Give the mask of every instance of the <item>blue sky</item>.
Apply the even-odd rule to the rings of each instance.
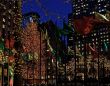
[[[47,20],[51,20],[55,22],[57,24],[61,26],[62,24],[63,18],[67,23],[68,19],[68,14],[71,13],[71,4],[70,0],[24,0],[22,8],[22,12],[23,14],[26,13],[33,11],[38,13],[40,16],[40,21],[42,22],[46,22]]]

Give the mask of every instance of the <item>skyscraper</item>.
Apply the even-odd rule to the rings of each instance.
[[[4,39],[6,39],[4,38],[10,39],[10,36],[14,35],[15,31],[16,33],[18,29],[21,29],[20,25],[21,23],[21,0],[1,0],[0,3],[0,30],[2,34],[1,38]],[[2,57],[2,61],[0,63],[2,66],[2,70],[1,74],[2,72],[2,77],[0,77],[1,80],[2,78],[2,83],[0,81],[0,84],[2,84],[1,86],[4,85],[2,86],[6,85],[9,85],[10,83],[10,81],[12,85],[13,84],[13,80],[12,79],[12,83],[11,80],[10,76],[8,72],[9,72],[9,62],[4,62]],[[6,43],[4,41],[3,39],[3,43]],[[6,47],[5,44],[3,44],[4,46],[5,47]],[[2,64],[3,62],[4,64],[4,65]],[[1,44],[1,40],[0,42]],[[3,52],[4,53],[4,49]],[[6,56],[4,58],[7,56],[4,54]]]
[[[110,6],[110,4],[109,6],[110,1],[106,0],[96,0],[98,1],[94,0],[88,0],[90,1],[86,0],[85,1],[83,0],[76,0],[78,1],[74,0],[73,0],[72,4],[73,12],[73,16],[75,17],[88,16],[93,15],[95,11],[101,13],[105,13],[107,9],[108,10]]]
[[[99,56],[100,57],[104,58],[108,60],[109,58],[109,53],[108,53],[110,50],[110,29],[109,31],[110,26],[109,23],[101,22],[95,22],[96,14],[94,13],[98,13],[104,16],[110,11],[110,1],[108,0],[77,0],[73,0],[72,5],[72,13],[67,17],[69,17],[69,21],[68,21],[70,25],[74,28],[74,33],[68,35],[68,43],[69,49],[70,47],[73,52],[76,50],[76,55],[75,59],[77,59],[77,55],[78,51],[82,54],[81,55],[79,59],[79,61],[81,57],[82,58],[84,63],[82,66],[84,66],[84,68],[88,68],[88,67],[91,63],[89,65],[87,61],[90,55],[90,58],[100,60]],[[98,70],[105,67],[100,65],[101,63],[99,60],[97,63],[97,67],[95,67],[97,74],[96,75],[97,79],[104,77],[103,71],[98,72],[100,71]],[[84,34],[84,32],[87,27],[90,31],[89,30],[87,34]],[[81,69],[80,65],[79,64],[78,66],[76,62],[76,68],[77,70],[77,67]],[[84,79],[86,76],[87,72],[84,72]],[[89,44],[91,47],[91,49],[87,47]],[[77,48],[75,50],[74,46],[74,44]],[[74,54],[71,56],[74,57]],[[92,53],[95,52],[95,54]],[[96,53],[97,51],[98,53],[98,54]],[[94,64],[96,64],[95,61]],[[103,65],[105,64],[103,63],[102,63]],[[108,68],[109,69],[110,71],[110,68]],[[109,17],[108,18],[109,20]]]
[[[82,19],[84,17],[92,17],[90,16],[94,17],[95,16],[95,12],[101,13],[102,14],[106,14],[110,7],[110,1],[106,0],[96,0],[98,1],[94,0],[88,0],[90,1],[86,0],[84,1],[82,0],[73,0],[72,5],[73,10],[71,14],[69,14],[69,24],[73,27],[75,28],[73,29],[77,29],[78,28],[74,27],[74,23],[73,22],[78,19],[81,21],[78,22],[85,22],[81,20],[79,19]],[[91,45],[90,41],[92,42],[94,40],[95,40],[94,42],[96,42],[96,46],[98,46],[98,36],[96,36],[97,33],[99,33],[99,35],[101,42],[101,46],[105,40],[107,42],[109,43],[109,25],[107,24],[98,23],[100,24],[95,24],[95,25],[92,30],[92,31],[89,35],[91,39],[89,39],[88,43],[90,43]],[[77,44],[82,54],[84,54],[84,42],[83,44],[84,39],[82,35],[78,32],[76,30],[74,30],[78,33],[76,39],[77,37]],[[71,36],[68,36],[68,40],[72,38]],[[85,24],[84,24],[80,27],[84,27]],[[95,35],[95,39],[93,36],[93,35]],[[104,50],[99,50],[102,51]],[[71,41],[73,41],[72,39]]]
[[[14,0],[6,1],[8,0],[2,0],[0,3],[0,10],[1,8],[0,17],[1,15],[0,19],[1,21],[0,28],[1,28],[6,31],[8,31],[18,29],[20,28],[21,20],[21,0],[17,1],[19,0],[12,1]]]

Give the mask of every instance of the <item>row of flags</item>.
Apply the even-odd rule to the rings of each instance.
[[[65,23],[64,21],[63,23],[63,27],[62,29],[56,26],[51,27],[51,29],[54,29],[55,37],[55,41],[56,39],[57,44],[60,44],[61,39],[62,35],[63,37],[67,37],[68,34],[74,34],[73,32],[75,31],[83,35],[86,35],[90,33],[94,27],[95,23],[97,22],[101,23],[99,22],[104,22],[102,23],[107,22],[107,24],[110,20],[110,13],[109,11],[104,15],[97,12],[94,13],[94,16],[87,16],[87,17],[85,16],[79,19],[74,19],[73,24],[74,27],[73,28]],[[44,28],[46,29],[42,29],[42,32],[43,36],[47,43],[47,49],[48,47],[47,51],[49,52],[49,55],[53,55],[54,58],[57,52],[56,49],[54,49],[50,42],[50,38],[51,39],[48,32],[48,28]],[[93,47],[89,45],[87,45],[87,50],[91,51],[91,54],[93,54],[94,58],[97,56],[98,50],[97,52],[96,47]],[[76,45],[76,54],[82,57],[84,56],[80,53],[80,51]],[[108,49],[107,45],[105,42],[103,43],[104,45],[103,51],[109,51],[106,49]],[[73,51],[71,51],[70,47],[69,49],[71,53],[72,52],[74,55]],[[64,55],[62,56],[66,55],[66,54],[67,53],[63,52]],[[57,56],[60,57],[61,57],[61,56]],[[57,48],[59,48],[58,46]]]
[[[73,21],[74,25],[74,30],[71,26],[67,25],[64,21],[63,24],[63,29],[56,27],[55,26],[56,37],[58,40],[61,36],[65,36],[71,33],[75,30],[81,34],[87,35],[88,34],[92,31],[94,23],[97,21],[101,22],[102,21],[109,22],[110,20],[110,13],[108,10],[107,13],[104,15],[97,12],[94,13],[94,16],[85,17],[85,16],[80,19],[74,19],[74,23]],[[51,49],[52,50],[49,39],[49,37],[47,37],[47,42],[48,45]],[[48,32],[46,31],[45,30],[46,36],[47,36]]]
[[[56,35],[57,41],[61,41],[58,39],[62,36],[66,36],[71,33],[73,33],[73,28],[72,28],[68,25],[65,23],[62,24],[64,25],[63,29],[60,29],[56,27],[55,28]],[[47,29],[42,33],[44,34],[44,38],[47,40],[48,50],[49,52],[50,50],[50,54],[51,52],[54,56],[55,58],[55,51],[56,53],[55,48],[54,50],[50,43],[50,37],[49,37]],[[93,48],[91,45],[87,44],[86,48],[88,48],[86,50],[90,52],[91,52],[91,53],[93,56],[93,58],[97,58],[98,56],[98,49],[97,51],[96,46],[94,43]],[[105,42],[104,41],[102,47],[103,49],[101,50],[108,52],[108,44]],[[77,46],[76,44],[76,52],[77,56],[83,57],[83,56]],[[70,54],[71,53],[74,54],[74,51],[71,50],[69,46],[68,50]],[[84,17],[84,19],[88,20],[88,18]],[[86,25],[84,24],[80,25],[82,26]],[[91,17],[90,22],[92,19]],[[84,22],[83,20],[82,22]],[[54,55],[53,53],[54,51]],[[66,54],[65,52],[64,54]],[[90,27],[90,26],[89,25],[89,27]],[[88,29],[89,29],[89,28],[88,27]]]

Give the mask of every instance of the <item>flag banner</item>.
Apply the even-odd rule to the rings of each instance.
[[[63,30],[68,34],[73,32],[73,31],[72,27],[68,25],[64,22],[63,23]]]
[[[46,31],[44,35],[45,40],[47,41],[47,45],[50,51],[52,52],[53,50],[52,46],[51,46],[48,34],[47,29],[46,30]]]
[[[83,56],[80,51],[77,45],[76,46],[76,56],[83,57]]]
[[[91,53],[93,57],[93,61],[95,58],[98,58],[98,52],[97,52],[95,44],[94,44],[93,48],[91,45],[87,44],[86,46],[87,50],[89,50]]]
[[[73,22],[75,30],[79,33],[83,35],[87,35],[88,34],[92,31],[93,27],[93,16],[89,16],[91,17],[83,17],[79,19],[74,19],[74,22]]]
[[[110,50],[110,46],[109,43],[108,43],[104,41],[102,44],[102,52],[104,56],[106,56],[107,59],[110,59],[110,53],[109,55]]]

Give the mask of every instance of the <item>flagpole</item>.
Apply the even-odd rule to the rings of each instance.
[[[56,49],[55,47],[56,51],[56,55],[55,53],[56,59],[56,86],[58,86],[58,82],[57,84],[58,81],[58,77],[57,68],[57,58],[58,54],[57,56],[58,51],[57,47],[58,49],[57,40],[56,40],[55,40],[56,44]],[[56,20],[56,24],[57,26],[57,22]],[[57,37],[55,38],[57,39]]]
[[[41,83],[41,29],[40,31],[40,85]]]
[[[67,75],[66,68],[66,62],[67,58],[66,60],[67,56],[68,55],[64,54],[64,59],[65,65],[65,86],[67,85],[67,81],[66,80],[67,80],[66,75]],[[66,42],[66,36],[64,34],[64,42]],[[65,52],[67,52],[66,50]],[[66,43],[65,44],[66,46]],[[65,50],[65,49],[64,48],[64,50]]]
[[[86,86],[87,85],[86,81],[87,77],[87,57],[86,54],[87,56],[86,51],[86,42],[87,38],[88,37],[84,36],[84,85]]]
[[[33,59],[32,63],[33,75],[33,86],[34,84],[34,52],[33,55]]]
[[[3,50],[3,54],[2,61],[2,86],[4,86],[4,65],[3,58],[5,58],[5,50]],[[4,31],[0,32],[3,34],[3,33],[4,32],[4,34],[5,34],[5,32],[6,31]],[[5,42],[4,43],[4,49],[5,47]],[[4,41],[5,39],[5,35],[4,35]],[[1,38],[2,38],[2,37],[1,36]]]
[[[45,78],[45,83],[47,84],[47,86],[48,86],[48,59],[47,50],[48,50],[47,45],[47,38],[46,40],[46,63],[45,68],[46,66]],[[47,83],[46,83],[46,82],[47,82]]]
[[[9,62],[10,50],[9,51],[8,62],[8,86],[9,86],[10,79],[9,74]],[[9,45],[9,50],[10,48],[10,32],[8,32],[9,37],[8,35]]]
[[[99,35],[100,37],[99,33],[100,35],[99,30],[97,34],[98,40],[98,44],[99,42],[98,47],[98,86],[100,86],[100,75],[99,73],[100,69],[100,65],[99,57],[100,45],[100,41],[101,43],[100,39]]]
[[[57,51],[58,53],[57,46],[57,41],[56,44],[56,86],[58,86],[57,80],[58,82],[57,77],[58,79],[57,75],[58,77],[57,70]]]
[[[77,74],[76,71],[76,40],[75,42],[76,38],[76,32],[72,33],[74,34],[73,37],[74,41],[73,42],[74,50],[74,54],[75,66],[75,77],[74,75],[75,82],[75,86],[77,86],[76,75]]]
[[[2,65],[2,86],[4,86],[4,62]],[[2,56],[2,60],[3,62],[3,58]]]

